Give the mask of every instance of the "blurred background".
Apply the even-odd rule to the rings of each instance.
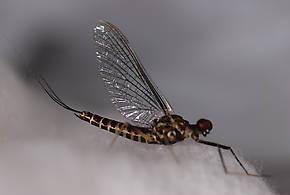
[[[117,119],[122,119],[111,104],[101,80],[97,78],[95,53],[92,37],[92,29],[98,19],[108,20],[120,28],[126,36],[152,78],[172,105],[176,113],[193,122],[202,117],[208,118],[213,121],[214,129],[207,139],[233,146],[251,163],[265,174],[272,175],[267,182],[280,194],[290,194],[290,133],[289,129],[290,105],[290,92],[289,88],[290,78],[290,2],[282,0],[246,0],[242,1],[234,0],[192,0],[169,1],[151,0],[146,1],[120,0],[92,0],[80,1],[58,0],[42,1],[36,0],[0,0],[0,38],[1,60],[9,65],[9,70],[23,82],[23,87],[29,88],[30,92],[42,97],[32,107],[44,104],[51,108],[39,114],[53,113],[56,107],[39,89],[29,77],[29,71],[38,71],[43,75],[59,95],[69,104]],[[20,134],[5,129],[5,121],[1,121],[1,140],[9,135]],[[29,116],[23,123],[45,125],[50,125]],[[12,106],[16,102],[8,101],[1,104],[2,114]],[[63,112],[58,112],[56,121],[64,120],[69,123],[69,117],[62,119]],[[2,83],[6,73],[1,65],[0,70]],[[2,87],[0,99],[5,100],[5,91]],[[1,84],[9,90],[9,82]],[[21,113],[25,110],[13,110]]]

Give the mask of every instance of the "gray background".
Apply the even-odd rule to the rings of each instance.
[[[27,75],[30,69],[40,71],[62,98],[69,104],[101,114],[118,116],[109,101],[100,79],[96,77],[94,49],[92,38],[92,29],[97,19],[106,19],[119,27],[127,37],[151,76],[173,106],[175,112],[194,122],[201,117],[210,118],[214,124],[214,129],[208,139],[233,146],[265,174],[273,175],[269,181],[277,191],[289,193],[290,132],[288,128],[290,112],[290,93],[289,89],[290,57],[289,53],[290,41],[290,2],[281,0],[271,1],[202,0],[192,1],[132,1],[128,0],[80,1],[31,1],[2,0],[0,5],[1,51],[5,60],[10,62],[12,70],[22,79],[26,86],[31,86],[35,92],[41,94]],[[33,118],[26,123],[35,123]]]

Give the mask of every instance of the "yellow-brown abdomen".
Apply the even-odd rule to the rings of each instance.
[[[80,115],[77,115],[79,118],[90,123],[91,124],[105,130],[125,138],[133,140],[138,142],[154,144],[161,144],[158,140],[158,136],[153,133],[147,129],[145,128],[138,127],[131,125],[128,123],[124,123],[120,122],[110,119],[85,111]]]

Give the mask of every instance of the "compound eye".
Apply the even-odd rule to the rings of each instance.
[[[200,129],[204,130],[208,133],[212,128],[213,126],[211,122],[212,121],[210,121],[206,119],[200,119],[199,121],[198,119],[197,125]]]

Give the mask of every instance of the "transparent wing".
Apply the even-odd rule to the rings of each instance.
[[[130,120],[137,125],[144,127],[150,127],[152,124],[152,120],[165,114],[173,112],[171,106],[156,86],[151,80],[134,52],[130,46],[126,38],[118,28],[107,22],[103,21],[99,21],[94,29],[94,39],[96,47],[98,70],[100,75],[104,81],[106,88],[110,94],[112,103],[116,106],[123,116]]]

